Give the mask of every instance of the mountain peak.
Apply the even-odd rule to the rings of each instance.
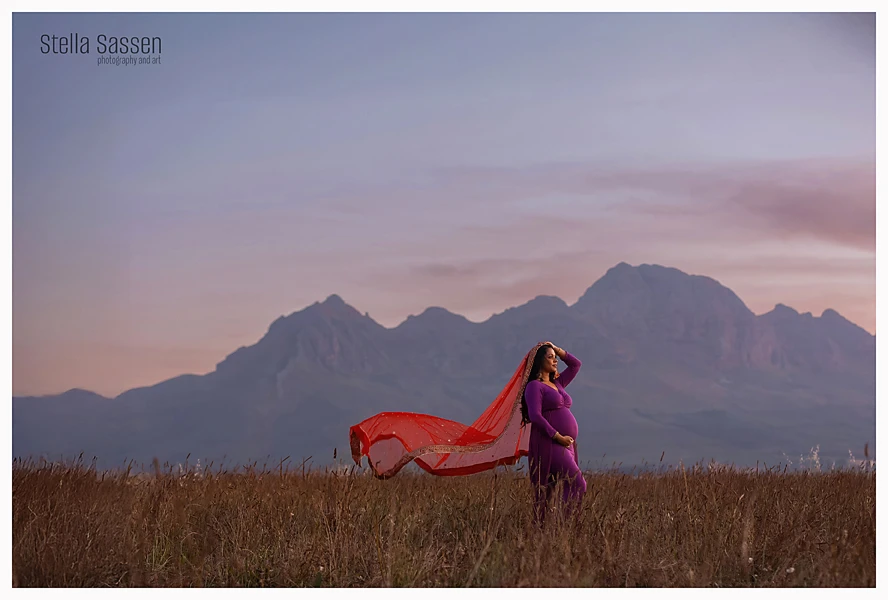
[[[654,293],[664,293],[668,296],[680,292],[693,295],[716,295],[725,297],[726,301],[734,305],[743,312],[749,311],[739,298],[729,289],[716,280],[705,276],[688,274],[676,268],[647,263],[634,267],[625,262],[621,262],[611,268],[584,293],[575,305],[580,307],[593,301],[595,297],[603,294],[620,296],[624,294]]]
[[[539,295],[523,305],[524,308],[533,308],[534,310],[551,311],[559,311],[569,308],[566,302],[557,296],[545,295]]]
[[[604,290],[625,290],[638,288],[644,284],[637,268],[632,266],[625,262],[621,262],[616,265],[608,269],[605,274],[592,284],[578,300],[573,307],[581,306],[587,302],[596,294]]]
[[[512,319],[516,318],[521,319],[526,318],[530,315],[543,315],[569,312],[569,308],[566,302],[557,296],[545,295],[539,295],[524,304],[515,307],[511,307],[500,313],[492,315],[488,321],[497,321],[502,318]]]
[[[433,306],[427,308],[418,315],[409,315],[403,322],[398,325],[396,329],[401,331],[412,330],[416,327],[424,329],[430,327],[460,327],[466,325],[471,325],[471,323],[466,317],[452,312],[442,307]]]
[[[339,295],[334,293],[327,297],[321,305],[332,307],[344,307],[348,305],[344,301]]]
[[[423,312],[418,315],[409,315],[405,321],[417,321],[430,322],[442,324],[451,324],[455,323],[470,322],[463,316],[452,312],[442,307],[434,306],[426,308]]]
[[[72,388],[60,395],[60,397],[64,398],[69,401],[83,401],[96,400],[107,401],[110,399],[106,397],[91,391],[80,388]]]
[[[610,289],[625,291],[656,286],[681,286],[689,282],[709,282],[723,288],[717,281],[707,277],[688,274],[676,268],[653,264],[644,263],[637,266],[633,266],[625,262],[620,262],[606,271],[603,276],[589,287],[577,303],[582,302],[584,297],[589,295],[594,290]]]
[[[829,308],[822,312],[820,319],[824,326],[829,327],[832,331],[843,330],[847,332],[852,332],[861,339],[867,339],[875,337],[858,325],[849,320],[833,309]]]
[[[621,262],[607,270],[603,276],[598,281],[628,276],[626,275],[637,275],[640,266],[638,267],[633,266],[625,262]]]
[[[452,318],[454,317],[460,320],[464,320],[466,318],[442,307],[432,306],[427,308],[418,316],[425,318]]]
[[[791,307],[781,303],[777,303],[772,311],[777,314],[784,314],[799,315],[798,311]]]
[[[625,263],[619,263],[592,285],[571,308],[575,314],[592,323],[606,336],[626,344],[670,343],[697,344],[701,363],[722,365],[740,363],[743,359],[741,349],[750,335],[754,315],[736,294],[716,280],[709,277],[688,274],[676,268],[647,264],[632,267]]]
[[[364,316],[356,309],[347,303],[337,294],[331,294],[322,302],[316,302],[298,313],[317,314],[327,317],[352,318],[361,319],[370,318]]]
[[[636,269],[635,267],[624,261],[622,261],[617,264],[609,269],[608,268],[608,272],[623,272]]]
[[[331,294],[322,302],[317,301],[301,310],[296,311],[287,315],[281,315],[270,324],[267,334],[297,331],[307,323],[315,320],[326,321],[332,318],[349,322],[364,322],[376,327],[382,327],[366,313],[362,315],[358,310],[348,304],[338,294]]]

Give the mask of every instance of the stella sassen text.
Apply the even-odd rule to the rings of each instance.
[[[153,37],[143,36],[111,36],[100,33],[96,38],[95,46],[99,54],[161,54],[161,38],[157,36]],[[91,38],[74,33],[70,33],[65,36],[45,34],[41,35],[41,54],[90,54]]]

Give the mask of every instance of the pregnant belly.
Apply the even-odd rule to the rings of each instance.
[[[578,424],[571,412],[568,408],[561,408],[544,413],[544,416],[557,431],[562,435],[569,436],[576,439],[578,434]]]

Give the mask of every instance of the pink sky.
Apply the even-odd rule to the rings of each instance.
[[[335,294],[389,328],[430,306],[441,306],[477,322],[545,293],[572,303],[609,268],[620,262],[659,264],[714,278],[735,291],[757,315],[783,303],[818,316],[828,307],[875,333],[875,20],[873,15],[675,14],[558,15],[15,15],[13,43],[13,394],[46,394],[79,387],[109,395],[185,373],[207,373],[232,350],[257,342],[273,320]],[[83,36],[130,27],[164,36],[164,65],[154,70],[98,68],[94,56],[42,56],[37,40],[46,31],[77,31]]]
[[[735,291],[756,314],[770,311],[777,302],[817,315],[831,307],[871,332],[875,332],[874,165],[836,160],[764,165],[740,164],[719,168],[608,172],[573,164],[533,170],[471,170],[445,173],[424,188],[385,187],[344,195],[320,206],[315,217],[286,208],[247,213],[217,224],[182,218],[166,227],[162,255],[131,256],[126,285],[116,279],[117,294],[84,293],[69,312],[38,305],[16,308],[18,316],[41,310],[40,328],[31,331],[70,332],[70,341],[57,338],[50,348],[16,342],[15,378],[32,393],[50,392],[77,385],[110,395],[187,372],[206,373],[229,352],[258,340],[273,320],[335,293],[389,328],[430,306],[441,306],[477,321],[543,294],[556,295],[571,304],[610,267],[619,262],[660,264],[713,277]],[[404,224],[402,235],[366,240],[360,233],[392,220]],[[304,255],[292,250],[293,239],[306,246]],[[386,201],[391,208],[386,212],[370,209]],[[163,258],[179,255],[172,269]]]

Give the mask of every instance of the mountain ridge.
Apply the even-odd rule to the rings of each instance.
[[[754,315],[735,293],[714,279],[660,266],[618,264],[593,283],[573,306],[554,296],[541,295],[477,323],[441,307],[430,307],[387,329],[336,295],[274,320],[257,343],[231,351],[209,374],[181,376],[125,392],[109,400],[82,390],[54,396],[13,398],[14,454],[90,448],[114,457],[131,452],[143,457],[186,453],[251,457],[262,451],[321,456],[342,443],[348,426],[382,410],[408,410],[471,422],[495,396],[528,348],[541,339],[550,339],[582,358],[584,367],[573,386],[589,403],[577,403],[577,419],[588,423],[606,455],[636,460],[633,439],[640,451],[659,444],[717,453],[720,459],[752,460],[755,447],[763,457],[796,450],[808,436],[836,438],[821,443],[822,453],[847,454],[840,446],[874,441],[875,337],[829,308],[816,318],[780,304],[764,315]],[[739,442],[732,431],[758,431],[762,439]],[[603,414],[610,427],[595,433]],[[721,431],[724,439],[713,439],[710,431]]]

